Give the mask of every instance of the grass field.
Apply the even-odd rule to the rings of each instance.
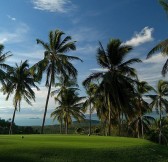
[[[69,136],[63,135],[65,136],[53,135],[24,135],[24,138],[22,140],[21,135],[16,135],[8,136],[2,135],[0,138],[0,162],[164,162],[168,161],[168,148],[164,146],[160,146],[145,140],[139,139],[128,138],[114,137],[90,136]]]

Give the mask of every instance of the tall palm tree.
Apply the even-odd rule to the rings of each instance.
[[[107,45],[106,51],[104,48],[101,43],[100,41],[99,43],[99,47],[97,51],[97,62],[102,69],[104,69],[104,71],[93,73],[87,78],[85,80],[82,84],[87,85],[92,81],[99,80],[100,83],[99,88],[104,95],[104,102],[108,108],[109,134],[110,136],[111,128],[111,120],[112,116],[118,115],[119,119],[121,115],[121,112],[126,113],[132,110],[130,109],[127,111],[123,110],[129,107],[131,107],[127,105],[129,104],[130,96],[134,91],[134,89],[132,85],[134,82],[133,77],[136,77],[136,72],[134,68],[130,67],[130,65],[137,62],[141,62],[140,60],[136,58],[125,61],[124,60],[127,55],[132,49],[132,47],[127,45],[122,44],[122,42],[118,39],[111,39]]]
[[[56,31],[50,31],[49,34],[49,42],[47,43],[39,39],[37,39],[37,44],[41,44],[45,51],[44,54],[44,58],[36,64],[34,65],[32,69],[40,76],[39,79],[41,79],[44,72],[46,72],[46,80],[45,84],[48,88],[48,92],[46,101],[43,119],[41,131],[41,133],[43,133],[46,115],[48,106],[49,98],[51,90],[51,87],[55,85],[55,77],[61,74],[76,77],[77,75],[77,71],[74,67],[70,61],[73,60],[79,60],[79,58],[74,56],[69,56],[65,55],[66,52],[77,49],[76,48],[75,43],[75,41],[71,41],[71,37],[70,36],[66,36],[62,41],[62,37],[65,33],[59,30],[54,30]]]
[[[162,114],[163,112],[168,110],[168,102],[166,98],[167,98],[168,94],[168,82],[163,80],[159,80],[157,85],[157,89],[155,89],[155,94],[151,95],[146,95],[152,99],[152,103],[151,101],[150,106],[153,108],[155,108],[159,115],[160,120],[158,121],[160,121],[159,126],[159,142],[161,145],[162,135],[162,122],[161,124]]]
[[[14,123],[15,115],[15,114],[18,109],[20,112],[21,102],[23,100],[25,100],[30,106],[31,104],[31,100],[34,100],[35,102],[35,94],[33,90],[32,91],[32,87],[38,88],[35,83],[34,80],[34,78],[31,73],[29,67],[28,61],[27,60],[25,61],[20,63],[20,65],[16,64],[16,67],[12,67],[8,70],[7,75],[8,80],[7,81],[5,85],[3,86],[3,90],[4,94],[7,94],[6,99],[7,100],[9,99],[10,95],[14,95],[13,99],[14,111],[10,127],[9,133],[12,134],[12,127]]]
[[[9,52],[3,53],[4,47],[1,43],[0,45],[0,81],[3,85],[4,81],[5,78],[6,80],[5,74],[6,76],[6,71],[3,70],[7,70],[11,67],[9,65],[5,64],[6,59],[11,56],[13,55],[9,54]]]
[[[65,126],[65,133],[68,134],[68,125],[72,123],[72,117],[78,121],[84,120],[83,108],[83,101],[84,97],[79,97],[77,91],[76,93],[76,89],[72,88],[67,88],[65,89],[55,97],[55,100],[58,105],[55,109],[56,110],[51,113],[51,117],[53,117],[55,119],[61,120],[63,119]]]
[[[147,55],[147,59],[151,57],[153,57],[151,56],[157,52],[162,52],[160,53],[164,56],[168,56],[168,39],[166,39],[162,41],[158,44],[150,51],[149,52]],[[159,0],[160,3],[166,12],[167,14],[168,12],[168,1],[166,0]],[[165,76],[168,70],[168,59],[167,59],[162,69],[162,75]]]

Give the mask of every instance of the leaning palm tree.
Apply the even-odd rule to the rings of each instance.
[[[162,122],[161,124],[162,114],[163,112],[168,110],[168,103],[167,99],[168,93],[168,82],[163,80],[159,80],[157,85],[157,89],[155,90],[155,94],[151,95],[146,95],[152,99],[152,103],[151,101],[150,106],[153,108],[155,108],[159,115],[159,122],[160,120],[159,127],[159,142],[161,145],[162,135]]]
[[[3,85],[4,81],[4,79],[8,79],[4,76],[6,75],[6,71],[4,70],[7,70],[11,67],[9,65],[5,64],[6,59],[11,56],[13,55],[9,54],[9,52],[3,53],[4,47],[1,43],[0,45],[0,81]]]
[[[161,52],[161,53],[164,57],[167,56],[168,56],[168,39],[166,39],[162,41],[153,48],[147,55],[147,59],[151,57],[153,57],[151,56],[157,52]],[[159,0],[160,3],[166,12],[167,14],[168,12],[168,1],[166,0]],[[162,75],[165,76],[168,70],[168,59],[167,59],[162,69]]]
[[[14,111],[10,127],[9,133],[12,134],[12,127],[14,123],[15,115],[16,111],[19,110],[20,112],[21,105],[21,101],[24,100],[30,105],[31,105],[31,100],[34,100],[35,102],[35,94],[31,87],[34,87],[38,89],[34,81],[34,78],[31,73],[29,67],[27,59],[26,61],[20,63],[20,65],[16,64],[16,67],[12,67],[8,70],[7,75],[8,80],[7,81],[3,88],[2,88],[5,95],[6,93],[6,100],[8,100],[10,96],[11,95],[13,94],[14,95],[13,99]]]
[[[130,65],[137,62],[141,62],[140,60],[136,58],[125,61],[124,60],[127,55],[132,49],[132,47],[127,45],[122,44],[122,42],[118,39],[111,39],[107,45],[107,49],[105,50],[101,43],[99,41],[99,47],[97,51],[97,63],[99,64],[103,71],[92,73],[88,78],[87,77],[83,83],[86,87],[91,82],[93,82],[99,80],[99,86],[98,91],[104,94],[104,103],[108,108],[109,134],[110,136],[111,128],[111,120],[112,116],[116,116],[117,115],[120,119],[121,113],[122,112],[126,114],[128,111],[130,116],[132,114],[131,109],[127,109],[130,107],[129,104],[130,96],[134,91],[133,85],[134,81],[133,78],[136,77],[136,72],[134,68],[130,67]]]
[[[51,87],[55,85],[55,82],[56,76],[61,75],[59,74],[71,76],[75,78],[77,75],[77,71],[74,67],[70,61],[73,60],[79,60],[79,58],[74,56],[69,56],[65,55],[66,52],[77,49],[76,48],[75,43],[75,41],[71,41],[71,37],[70,36],[66,36],[62,41],[62,37],[65,33],[59,30],[54,30],[56,31],[50,31],[49,34],[49,42],[47,43],[39,39],[37,39],[37,44],[41,44],[45,51],[44,54],[44,58],[33,66],[32,70],[38,73],[39,79],[42,79],[42,75],[45,71],[46,73],[46,80],[45,84],[48,88],[48,92],[46,101],[43,119],[41,131],[41,133],[43,133],[46,115],[48,106],[49,98],[51,90]]]
[[[69,126],[72,122],[72,117],[78,121],[84,120],[85,117],[83,113],[83,101],[84,97],[79,97],[78,94],[74,88],[67,88],[65,89],[64,89],[63,93],[58,93],[60,94],[55,97],[55,100],[58,105],[55,109],[56,110],[51,113],[51,118],[52,116],[55,120],[57,118],[58,120],[63,119],[65,126],[65,133],[68,134],[68,124]]]

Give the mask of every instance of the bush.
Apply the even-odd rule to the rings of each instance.
[[[84,129],[82,128],[76,128],[75,132],[78,134],[83,134],[84,133]]]

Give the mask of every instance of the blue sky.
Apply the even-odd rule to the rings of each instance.
[[[101,1],[95,0],[6,0],[1,2],[0,9],[1,12],[0,17],[1,22],[0,27],[0,42],[6,46],[4,51],[11,51],[13,55],[7,62],[11,65],[18,63],[22,60],[28,59],[30,64],[32,65],[43,58],[43,50],[40,46],[36,44],[36,38],[39,38],[47,42],[48,38],[48,33],[50,30],[61,29],[68,35],[72,36],[73,40],[77,41],[76,45],[78,49],[74,52],[69,54],[79,56],[84,62],[74,62],[75,67],[77,68],[79,72],[78,79],[81,90],[81,95],[85,95],[81,82],[92,72],[101,69],[96,63],[96,50],[100,40],[105,47],[110,38],[118,38],[126,44],[132,45],[134,49],[127,58],[137,57],[143,60],[143,63],[134,65],[138,72],[140,80],[148,81],[151,85],[155,86],[157,81],[162,78],[160,73],[163,63],[167,59],[158,54],[148,60],[145,59],[148,51],[161,40],[167,39],[168,31],[168,18],[157,0],[124,0],[120,1],[116,0],[105,0]],[[16,124],[22,125],[36,123],[40,124],[43,114],[47,90],[42,82],[39,86],[41,90],[36,93],[36,101],[32,107],[23,102],[21,106],[21,111],[16,113]],[[12,95],[9,101],[5,101],[5,96],[0,92],[0,117],[7,119],[12,117],[13,110]],[[56,105],[51,97],[49,105],[47,118],[49,119],[50,114]]]

